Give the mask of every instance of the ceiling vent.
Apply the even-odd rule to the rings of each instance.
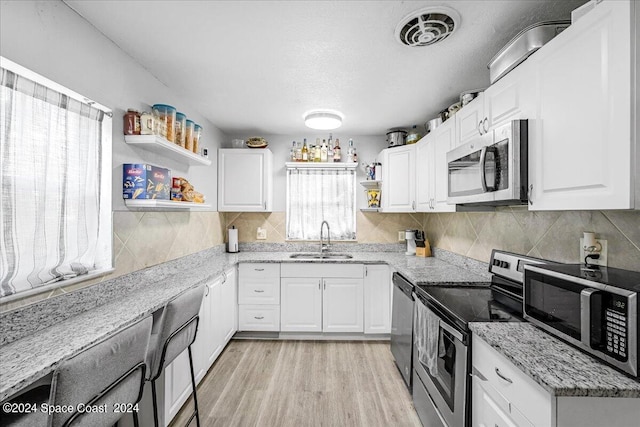
[[[458,13],[452,9],[444,7],[428,7],[413,12],[402,19],[396,28],[395,34],[398,41],[404,45],[412,47],[427,46],[432,45],[443,40],[449,36],[458,28],[460,21]]]

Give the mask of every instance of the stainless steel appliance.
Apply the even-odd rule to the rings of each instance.
[[[447,153],[448,173],[448,192],[447,203],[452,204],[485,205],[495,206],[500,205],[523,204],[528,201],[528,120],[513,120]]]
[[[407,387],[411,390],[412,357],[413,343],[413,311],[414,307],[413,294],[414,287],[412,283],[398,273],[393,273],[392,280],[394,285],[393,290],[392,324],[391,331],[391,351],[394,357],[396,365],[401,373]]]
[[[414,293],[416,312],[418,304],[424,305],[437,315],[439,321],[437,367],[433,374],[419,359],[419,350],[414,342],[413,361],[413,396],[414,406],[423,425],[431,427],[438,426],[458,427],[470,425],[471,403],[470,389],[471,347],[470,332],[468,326],[469,322],[508,321],[521,321],[522,309],[522,299],[523,265],[527,263],[544,263],[544,260],[493,250],[489,271],[493,273],[490,284],[486,283],[479,286],[415,286]],[[416,324],[416,328],[426,328],[426,325]]]
[[[638,296],[640,289],[640,273],[605,267],[594,269],[581,265],[525,266],[524,299],[524,317],[535,325],[615,367],[635,377],[639,377],[638,355],[640,351],[638,339],[639,321]]]

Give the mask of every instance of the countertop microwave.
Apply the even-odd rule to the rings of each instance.
[[[583,264],[566,264],[564,265],[524,265],[525,274],[523,298],[524,318],[535,325],[636,378],[639,378],[638,363],[639,344],[638,339],[639,322],[638,293],[640,293],[640,272],[636,272],[604,267],[588,268]]]
[[[448,181],[447,204],[480,205],[498,206],[503,205],[526,204],[528,199],[528,120],[513,120],[471,141],[466,143],[447,153]]]

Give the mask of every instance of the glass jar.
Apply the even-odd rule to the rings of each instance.
[[[152,135],[156,133],[156,129],[155,118],[151,112],[143,112],[140,118],[141,126],[140,135]]]
[[[180,112],[176,112],[175,129],[175,143],[181,147],[185,148],[185,137],[186,119],[186,115]]]
[[[162,104],[155,104],[152,108],[155,116],[158,118],[158,134],[164,138],[171,142],[175,142],[175,129],[174,131],[176,116],[176,109],[170,105]]]
[[[128,109],[126,113],[124,114],[123,119],[123,129],[124,135],[141,135],[140,114],[137,110],[132,109]]]
[[[185,148],[189,151],[194,151],[193,149],[193,145],[194,127],[195,123],[194,122],[190,120],[186,120],[185,135],[186,140],[185,143]]]
[[[193,143],[193,152],[197,154],[199,153],[200,137],[201,139],[202,132],[202,128],[199,124],[194,124]]]

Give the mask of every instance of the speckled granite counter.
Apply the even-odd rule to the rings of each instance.
[[[615,370],[539,329],[530,323],[470,323],[471,330],[509,360],[521,370],[553,395],[558,396],[625,397],[640,398],[640,383]]]
[[[226,254],[218,248],[205,251],[116,278],[81,290],[43,301],[13,312],[2,313],[0,320],[1,327],[0,344],[0,402],[26,386],[51,373],[63,359],[78,353],[93,344],[163,307],[166,302],[187,289],[212,280],[237,263],[248,262],[318,262],[375,264],[385,262],[417,284],[487,282],[489,277],[484,264],[443,252],[439,252],[446,260],[435,258],[418,258],[395,252],[351,252],[354,258],[347,260],[294,260],[289,257],[292,253],[274,252],[243,252],[236,254]]]

